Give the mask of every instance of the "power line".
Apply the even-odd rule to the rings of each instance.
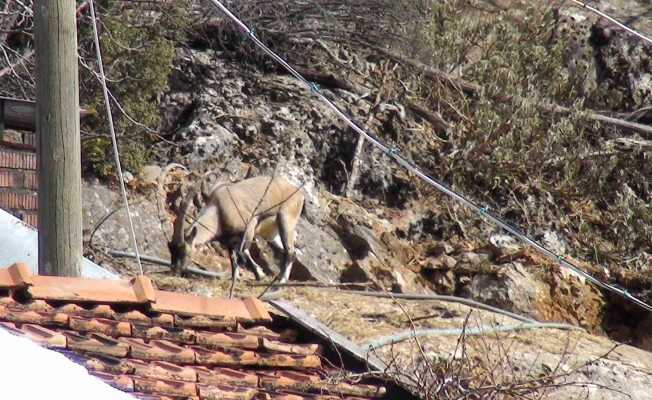
[[[99,70],[106,109],[109,127],[113,148],[116,167],[124,205],[129,224],[130,232],[133,243],[134,251],[139,269],[140,275],[143,275],[143,270],[133,223],[127,196],[120,159],[116,136],[113,121],[108,90],[106,82],[106,76],[104,71],[99,40],[97,28],[97,22],[94,5],[94,1],[90,0],[89,2],[93,28],[93,37],[96,50],[97,61]]]
[[[257,38],[253,30],[243,22],[218,0],[211,0],[211,2],[239,27],[264,52],[281,65],[329,107],[335,114],[355,131],[361,135],[400,165],[413,173],[433,187],[466,206],[537,250],[560,265],[577,273],[598,287],[616,294],[630,301],[648,311],[652,311],[652,306],[635,297],[626,291],[615,286],[602,282],[568,261],[522,233],[508,223],[490,213],[488,207],[481,207],[471,200],[451,189],[447,185],[428,175],[407,159],[400,155],[397,148],[387,146],[378,139],[361,128],[336,105],[322,93],[316,84],[307,80],[287,62]]]

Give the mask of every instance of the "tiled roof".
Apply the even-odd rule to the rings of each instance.
[[[263,303],[254,298],[227,300],[156,290],[149,279],[141,276],[130,280],[103,280],[34,276],[24,264],[15,264],[0,272],[0,327],[29,338],[46,347],[62,352],[104,381],[141,399],[282,399],[286,400],[382,398],[386,389],[374,384],[350,383],[334,378],[343,371],[335,367],[337,360],[328,360],[322,353],[322,346],[318,343],[304,341],[300,332],[286,324],[283,318],[269,313]]]

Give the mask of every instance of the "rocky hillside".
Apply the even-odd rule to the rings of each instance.
[[[614,387],[641,399],[640,387],[621,384],[633,376],[643,387],[652,383],[650,363],[631,365],[631,358],[649,359],[647,352],[628,348],[621,358],[589,362],[609,351],[608,338],[652,351],[649,332],[652,316],[593,287],[513,239],[428,185],[359,138],[306,88],[267,58],[206,2],[193,2],[187,7],[171,1],[137,8],[132,2],[116,2],[103,10],[109,35],[103,35],[113,89],[125,112],[116,111],[140,246],[146,255],[166,260],[174,212],[189,183],[213,170],[212,180],[238,180],[249,174],[279,174],[302,186],[308,200],[298,231],[300,253],[291,279],[398,293],[435,293],[470,298],[543,321],[566,322],[586,330],[574,336],[572,352],[542,331],[509,337],[518,343],[519,367],[542,368],[534,375],[547,377],[561,357],[578,358],[569,370],[582,364],[582,381],[600,384],[586,391],[590,398],[611,398],[596,388]],[[256,35],[319,85],[321,92],[358,122],[428,172],[602,280],[619,284],[649,302],[652,287],[648,271],[652,258],[651,128],[652,46],[563,1],[538,6],[518,1],[451,0],[433,3],[419,0],[316,1],[310,2],[227,2],[243,19],[255,25]],[[131,251],[124,213],[120,209],[102,117],[98,114],[85,127],[84,156],[87,173],[84,191],[85,239],[87,254],[101,264],[125,274],[137,273],[132,259],[114,257],[116,251]],[[468,310],[441,305],[404,306],[343,294],[331,305],[321,290],[283,289],[281,294],[362,343],[411,324],[395,315],[406,307],[428,327],[461,326]],[[226,280],[171,276],[166,266],[144,265],[161,287],[222,294]],[[636,27],[644,27],[649,7],[635,1],[595,2],[602,10],[632,16]],[[212,272],[228,272],[229,260],[224,249],[206,246],[192,260],[199,267]],[[270,276],[277,272],[278,256],[267,244],[258,241],[252,251]],[[94,76],[82,72],[86,108],[101,110]],[[455,356],[454,343],[428,341],[424,351],[431,357]],[[237,286],[238,294],[259,292],[250,274]],[[91,54],[84,35],[85,22],[80,20],[81,56]],[[349,304],[360,304],[364,312],[353,313]],[[183,165],[191,174],[167,166]],[[2,86],[16,96],[18,87]],[[495,322],[482,313],[482,323]],[[386,332],[371,329],[382,323]],[[611,367],[621,372],[609,378]]]

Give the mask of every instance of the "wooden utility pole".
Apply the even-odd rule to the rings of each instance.
[[[39,275],[79,276],[81,271],[82,251],[81,171],[80,148],[78,60],[75,8],[75,0],[40,0],[34,2],[34,12],[37,88],[38,173],[38,243]]]

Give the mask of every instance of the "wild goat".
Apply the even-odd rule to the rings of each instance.
[[[232,294],[235,281],[238,277],[238,257],[244,255],[247,263],[252,267],[258,280],[264,275],[262,268],[252,259],[249,249],[256,234],[269,241],[277,242],[279,237],[284,253],[280,282],[285,282],[289,279],[295,254],[295,229],[303,209],[304,196],[299,189],[280,177],[260,176],[243,180],[234,184],[226,183],[215,185],[206,197],[204,205],[188,229],[184,229],[189,208],[202,184],[194,186],[182,201],[175,221],[172,239],[168,244],[173,272],[179,274],[184,272],[187,259],[195,250],[197,246],[216,240],[231,250],[232,278],[230,296]]]

